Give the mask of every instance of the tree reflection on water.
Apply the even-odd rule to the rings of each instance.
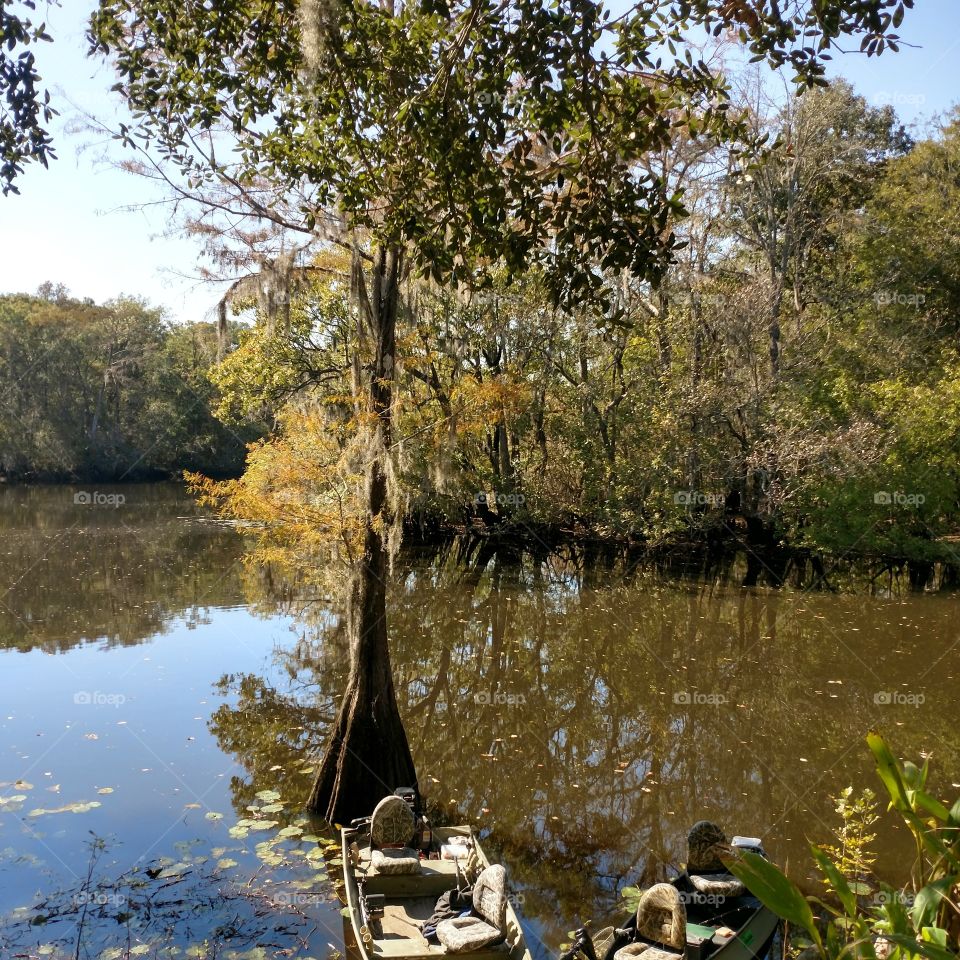
[[[874,727],[887,732],[905,755],[934,750],[943,772],[960,770],[949,721],[954,694],[942,669],[923,676],[924,702],[916,707],[877,704],[877,692],[902,689],[908,662],[917,683],[942,648],[932,637],[950,632],[950,607],[933,597],[884,602],[874,598],[740,589],[692,582],[668,583],[651,574],[588,563],[576,551],[535,558],[463,542],[405,553],[398,559],[390,605],[392,656],[401,703],[424,791],[437,817],[481,825],[522,891],[524,912],[556,943],[574,920],[610,912],[623,882],[650,883],[683,859],[686,827],[703,816],[718,820],[729,832],[761,836],[779,861],[800,862],[806,839],[826,839],[835,820],[832,799],[847,783],[873,783],[861,736]],[[305,796],[311,778],[297,765],[307,748],[320,746],[338,701],[346,663],[341,620],[327,604],[302,610],[305,633],[295,646],[280,653],[290,684],[281,691],[252,676],[223,679],[239,699],[219,707],[211,725],[224,750],[237,756],[250,777],[234,783],[238,813],[260,784],[278,782],[285,796]],[[893,880],[908,848],[887,839],[878,868]]]

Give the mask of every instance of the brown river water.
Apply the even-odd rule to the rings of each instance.
[[[551,957],[581,919],[614,917],[623,886],[648,883],[683,859],[687,826],[707,816],[732,833],[761,836],[768,853],[803,883],[811,882],[807,841],[828,841],[838,821],[834,798],[847,785],[881,790],[862,737],[876,729],[907,759],[930,755],[934,791],[952,800],[960,790],[960,602],[955,594],[806,593],[677,580],[568,557],[505,557],[483,546],[457,543],[440,550],[409,549],[397,561],[388,611],[396,683],[423,790],[437,819],[472,823],[506,866],[535,956]],[[0,956],[163,957],[325,957],[343,950],[342,920],[334,889],[336,862],[318,855],[322,828],[298,812],[345,677],[346,646],[336,605],[245,561],[241,534],[212,522],[175,484],[135,486],[0,488]],[[911,844],[884,816],[876,844],[876,875],[896,883],[910,867]]]

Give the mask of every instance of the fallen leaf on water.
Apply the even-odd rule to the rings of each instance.
[[[200,809],[202,804],[197,803],[189,803],[184,805],[184,809]]]
[[[20,791],[33,789],[34,785],[30,783],[23,780],[16,780],[13,785],[16,790]]]
[[[115,788],[109,787],[98,788],[97,792],[98,794],[105,795],[112,794]]]

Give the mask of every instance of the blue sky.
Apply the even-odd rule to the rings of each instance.
[[[219,293],[198,279],[198,244],[171,234],[164,207],[148,205],[160,197],[148,183],[114,168],[105,156],[122,157],[123,150],[88,132],[77,131],[81,109],[114,124],[122,112],[117,98],[108,92],[113,80],[109,69],[85,57],[84,26],[88,2],[66,0],[67,9],[53,7],[46,18],[56,42],[40,49],[42,72],[61,114],[55,126],[59,158],[49,170],[31,169],[18,181],[22,195],[0,198],[0,227],[4,244],[0,260],[0,292],[33,292],[44,279],[65,284],[75,296],[90,296],[99,302],[123,294],[139,295],[164,308],[173,321],[210,318]],[[908,44],[899,53],[868,59],[857,53],[836,54],[832,74],[846,76],[871,103],[893,103],[904,122],[921,124],[960,101],[960,0],[916,0],[916,9],[908,12],[899,34]]]

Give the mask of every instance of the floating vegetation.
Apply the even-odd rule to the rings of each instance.
[[[87,802],[76,802],[65,804],[59,807],[46,809],[47,808],[36,808],[30,811],[27,815],[30,819],[48,815],[63,813],[72,813],[76,814],[85,813],[102,805],[99,801],[89,801]]]
[[[340,906],[327,868],[337,862],[338,842],[310,831],[307,817],[278,819],[286,807],[276,790],[262,790],[248,810],[251,816],[240,819],[225,831],[236,843],[217,844],[209,837],[173,843],[174,856],[162,856],[111,878],[97,869],[108,842],[96,836],[92,842],[88,874],[81,883],[57,891],[28,906],[21,906],[0,919],[0,956],[17,955],[55,960],[84,956],[102,960],[124,960],[135,957],[160,960],[271,960],[279,957],[317,960],[339,954],[334,945],[341,940]],[[30,817],[60,812],[81,812],[99,804],[95,801],[30,812]],[[224,815],[210,810],[204,817],[216,832]],[[4,810],[27,798],[18,794],[5,798]],[[5,860],[16,862],[15,850],[3,851]],[[251,832],[258,837],[253,847],[243,842]]]

